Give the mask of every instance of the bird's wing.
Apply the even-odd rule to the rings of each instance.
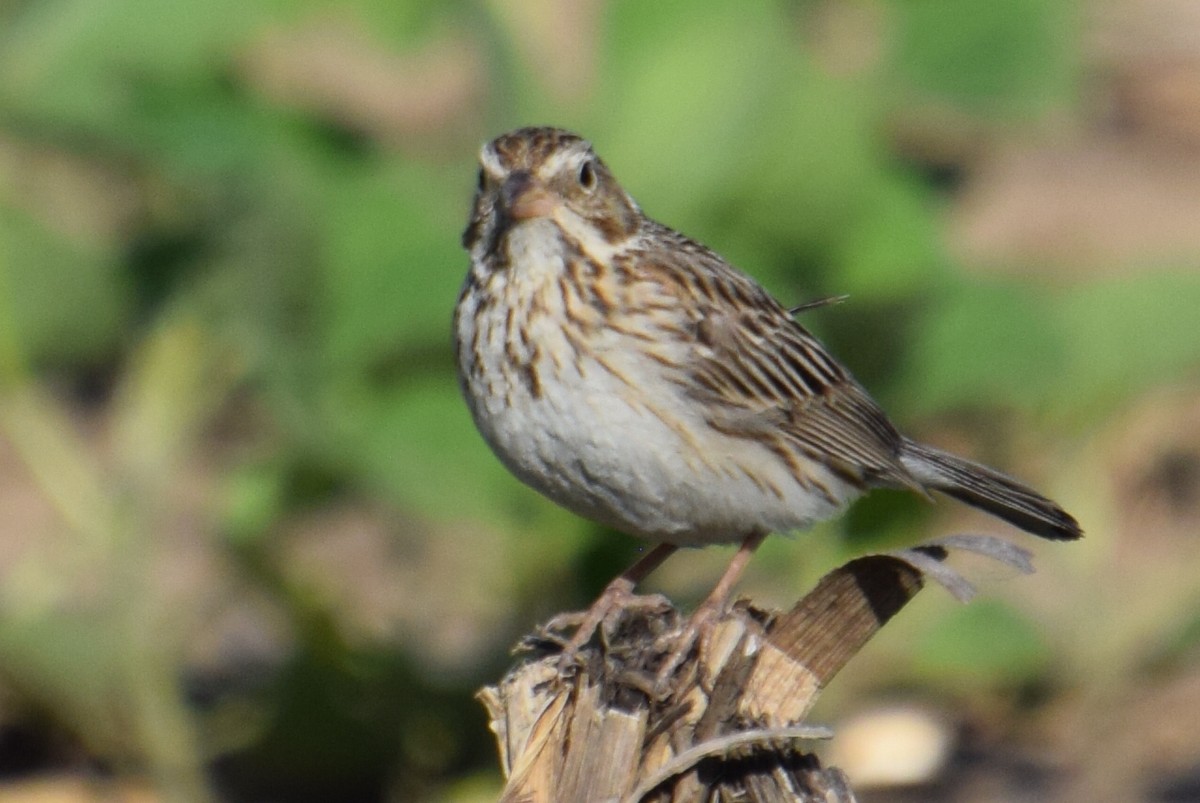
[[[695,342],[685,366],[684,391],[705,407],[708,424],[731,436],[765,440],[775,450],[781,445],[827,466],[855,484],[921,487],[899,460],[903,440],[884,413],[842,365],[763,288],[710,251],[689,241],[690,248],[675,248],[672,271],[688,303]]]

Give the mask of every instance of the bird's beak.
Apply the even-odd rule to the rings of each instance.
[[[512,219],[521,221],[552,216],[557,205],[554,195],[527,171],[521,170],[513,173],[505,181],[502,187],[502,192],[505,208]]]

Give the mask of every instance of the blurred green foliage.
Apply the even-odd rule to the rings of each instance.
[[[551,3],[273,0],[269,2],[28,0],[0,5],[0,343],[11,357],[0,386],[9,399],[0,425],[60,511],[96,495],[109,501],[65,522],[90,528],[86,565],[44,557],[0,598],[0,672],[114,767],[150,774],[168,798],[195,799],[206,767],[219,756],[231,800],[286,790],[287,798],[356,799],[423,799],[464,774],[489,772],[493,761],[468,692],[504,665],[503,649],[540,614],[577,604],[631,553],[627,539],[589,540],[593,530],[517,485],[486,450],[457,395],[448,322],[467,261],[458,244],[472,187],[476,147],[513,126],[551,122],[583,131],[650,214],[713,245],[789,301],[850,292],[852,304],[806,317],[903,421],[925,421],[962,408],[1080,430],[1145,389],[1197,367],[1200,276],[1170,270],[1087,282],[970,276],[944,250],[940,223],[947,192],[929,165],[899,155],[887,133],[895,123],[949,110],[1001,128],[1072,107],[1078,77],[1077,8],[1060,0],[901,0],[844,4],[867,19],[866,43],[826,41],[822,18],[847,9],[834,2],[615,1],[544,31],[530,24],[554,12]],[[296,519],[346,502],[390,511],[396,541],[419,563],[426,538],[453,539],[508,579],[446,574],[494,625],[449,673],[422,653],[422,637],[358,644],[327,601],[279,564]],[[230,561],[216,587],[248,586],[281,609],[295,643],[262,689],[223,691],[268,722],[228,744],[206,737],[186,693],[188,617],[166,608],[151,557],[190,462],[231,429],[238,448],[218,450],[206,468],[219,474],[187,530]],[[1046,669],[1046,638],[1024,614],[997,602],[965,609],[920,643],[920,674],[1004,684]],[[878,542],[917,538],[928,513],[886,498],[853,518]],[[90,403],[119,421],[110,454],[84,439],[75,414]],[[451,80],[430,51],[463,65],[466,77],[420,108],[409,91]],[[114,705],[140,725],[121,738],[88,725]],[[851,67],[831,65],[831,47],[866,50]],[[380,117],[373,98],[395,96],[396,118]],[[838,557],[830,534],[807,558]],[[431,607],[416,614],[435,630],[443,613]]]

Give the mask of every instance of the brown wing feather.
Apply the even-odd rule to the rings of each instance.
[[[804,456],[827,465],[846,478],[865,485],[897,485],[922,488],[899,460],[903,440],[886,416],[860,385],[788,311],[750,278],[737,271],[708,249],[673,232],[676,247],[655,254],[670,253],[671,264],[659,265],[696,305],[690,311],[698,341],[691,362],[687,367],[690,392],[710,410],[710,424],[728,434],[754,439],[773,438]]]

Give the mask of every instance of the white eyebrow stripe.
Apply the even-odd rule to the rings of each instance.
[[[494,176],[504,176],[505,170],[500,161],[498,156],[489,144],[482,148],[480,152],[479,159],[481,165],[486,172]]]
[[[557,150],[549,156],[538,171],[540,176],[544,179],[548,179],[561,171],[566,167],[573,167],[589,156],[590,152],[590,145],[584,141],[570,147]]]

